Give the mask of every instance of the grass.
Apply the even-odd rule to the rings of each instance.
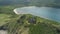
[[[13,9],[16,7],[14,6],[0,6],[0,26],[4,25],[5,24],[11,19],[15,17],[16,15],[13,11]]]
[[[45,19],[35,16],[34,17],[36,20],[36,24],[30,24],[32,23],[28,24],[29,23],[27,19],[32,18],[34,16],[32,15],[22,15],[26,17],[20,19],[21,16],[16,17],[9,22],[8,27],[8,32],[11,34],[17,34],[15,33],[19,34],[23,33],[22,34],[26,33],[31,34],[58,34],[57,30],[56,29],[57,27],[58,29],[58,27],[60,24],[60,23],[53,21]],[[21,23],[16,21],[20,20],[18,21],[22,20],[21,21],[25,23],[21,24],[19,24]],[[54,28],[55,26],[56,28]],[[26,23],[26,21],[27,21],[27,22]],[[53,25],[54,25],[54,26],[53,27]],[[26,26],[26,27],[25,28],[25,26]],[[23,27],[23,28],[22,29],[22,27]],[[60,28],[59,27],[59,29],[60,29]],[[27,30],[29,31],[26,31]],[[59,32],[59,34],[60,34],[60,33]]]
[[[0,26],[6,23],[11,19],[9,17],[12,15],[4,14],[0,14]]]
[[[57,34],[56,29],[54,28],[52,28],[54,27],[48,24],[42,23],[39,24],[35,25],[31,25],[29,30],[29,34]]]

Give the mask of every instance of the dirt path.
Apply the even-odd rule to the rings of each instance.
[[[25,29],[27,30],[25,30],[20,34],[28,34],[29,28]]]
[[[0,34],[7,34],[7,31],[1,30],[0,29]]]

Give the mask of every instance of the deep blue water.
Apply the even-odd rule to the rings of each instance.
[[[21,14],[21,13],[25,14],[23,13],[27,14],[30,14],[44,18],[56,21],[60,22],[60,9],[56,8],[46,7],[25,7],[21,8],[16,8],[17,10],[16,11]]]

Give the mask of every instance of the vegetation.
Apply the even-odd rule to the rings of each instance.
[[[12,7],[14,6],[10,7],[12,6],[1,6],[0,9],[0,18],[1,16],[0,20],[1,18],[0,23],[0,29],[7,30],[8,30],[8,34],[56,34],[60,34],[59,31],[60,33],[60,23],[58,23],[58,22],[46,19],[35,16],[29,14],[21,15],[16,15],[13,11],[14,8],[16,8],[16,6]],[[43,32],[44,32],[45,33],[43,33]]]
[[[43,0],[42,1],[40,0],[28,0],[30,1],[24,0],[15,0],[17,1],[11,0],[0,0],[0,6],[1,4],[0,9],[0,30],[3,29],[3,30],[7,30],[8,32],[8,34],[60,34],[60,23],[58,23],[58,22],[46,19],[35,16],[28,14],[20,15],[16,15],[13,11],[13,9],[17,7],[30,6],[37,6],[41,7],[42,6],[55,7],[59,7],[60,9],[60,3],[58,1],[60,0],[55,1],[57,0],[54,0],[54,2],[52,2],[53,0],[50,1],[46,0],[46,2],[44,1],[43,3]],[[23,3],[22,4],[22,2],[23,2]]]
[[[28,32],[28,34],[59,34],[57,30],[59,28],[60,29],[59,27],[60,27],[59,25],[60,25],[60,23],[58,23],[54,21],[50,21],[51,20],[44,19],[36,16],[34,16],[29,14],[28,15],[23,15],[19,17],[18,19],[14,19],[14,21],[11,22],[10,20],[10,24],[8,25],[8,28],[9,30],[8,30],[10,34],[16,34],[17,33],[17,34],[21,34],[24,33],[24,31],[26,31],[26,29],[29,29],[29,31],[27,31],[26,33]],[[31,21],[32,18],[32,21]],[[30,21],[29,20],[30,20]],[[35,20],[35,21],[34,21]],[[36,22],[36,23],[35,22]],[[58,26],[59,26],[59,27]],[[44,32],[44,33],[43,33]]]
[[[60,25],[59,27],[60,23],[53,21],[45,19],[35,16],[28,14],[24,14],[26,15],[23,15],[16,17],[13,18],[6,24],[3,26],[7,28],[9,34],[23,34],[21,33],[27,34],[60,34],[59,31],[60,33]],[[31,20],[32,18],[32,22]],[[43,33],[43,32],[44,32],[45,33]]]
[[[32,25],[30,27],[30,34],[57,34],[57,32],[55,28],[49,24],[43,23],[38,23],[40,24]]]

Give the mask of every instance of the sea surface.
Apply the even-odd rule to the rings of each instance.
[[[30,14],[40,17],[52,20],[59,22],[60,22],[60,8],[56,8],[48,7],[38,7],[34,6],[30,6],[28,7],[23,7],[14,9],[14,12],[17,14]]]

